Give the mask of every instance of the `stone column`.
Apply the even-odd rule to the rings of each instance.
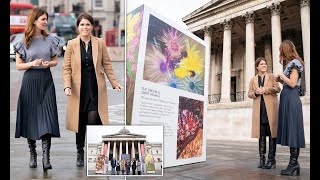
[[[147,144],[145,140],[144,143],[144,152],[146,155],[147,150],[146,152],[147,146],[146,148]]]
[[[300,0],[300,4],[301,22],[302,34],[303,48],[303,52],[304,58],[303,58],[305,63],[304,67],[305,77],[305,87],[306,93],[305,91],[305,96],[310,96],[310,0]]]
[[[135,158],[135,152],[134,141],[132,141],[132,158],[131,159]]]
[[[104,144],[106,143],[102,142],[101,145],[101,154],[104,155]]]
[[[272,3],[271,6],[266,7],[271,11],[271,17],[272,35],[272,51],[273,67],[273,71],[274,73],[278,73],[283,72],[283,70],[282,66],[279,61],[279,55],[280,53],[279,48],[282,41],[281,32],[281,25],[280,20],[281,6],[280,2],[276,2],[278,3]]]
[[[108,141],[107,153],[108,159],[110,155],[110,141]]]
[[[119,158],[117,158],[121,160],[122,148],[122,141],[120,141],[120,145],[119,154]]]
[[[251,79],[255,74],[255,49],[254,30],[254,22],[255,14],[252,12],[246,12],[246,14],[244,15],[246,23],[246,59],[245,64],[246,62],[245,86],[245,92],[244,98],[245,100],[249,100],[248,96],[247,95],[249,88],[249,83]]]
[[[221,94],[221,87],[222,71],[222,45],[218,46],[217,46],[216,50],[215,61],[216,64],[215,69],[216,75],[215,73],[216,82],[217,86],[214,88],[216,93],[219,94]]]
[[[210,68],[211,69],[210,74],[211,72],[209,80],[210,81],[209,86],[210,86],[210,90],[211,90],[209,95],[212,94],[210,95],[217,93],[216,91],[215,93],[215,86],[218,86],[217,79],[216,62],[217,53],[217,49],[214,47],[215,48],[211,48],[211,53],[212,53],[211,57]]]
[[[268,69],[267,72],[272,73],[273,65],[272,58],[271,39],[271,35],[265,35],[262,39],[264,43],[264,56],[266,60]]]
[[[140,141],[138,141],[138,147],[139,159],[141,162],[141,152]]]
[[[126,141],[126,153],[127,155],[129,151],[128,150],[128,141]]]
[[[221,98],[220,102],[225,103],[230,102],[230,93],[231,71],[230,67],[231,63],[231,30],[233,25],[233,21],[231,20],[223,20],[225,21],[221,23],[224,27],[223,46],[222,73],[221,93]]]
[[[208,62],[209,67],[210,67],[210,63],[211,49],[211,37],[213,32],[213,28],[209,26],[210,27],[206,26],[202,29],[204,32],[204,40],[207,45],[205,57],[205,62]],[[211,92],[211,83],[212,83],[210,79],[209,78],[208,92],[212,93]],[[212,71],[211,67],[210,69],[210,73]]]
[[[113,156],[116,160],[116,141],[114,141],[113,152]]]

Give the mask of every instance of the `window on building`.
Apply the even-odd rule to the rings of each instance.
[[[231,55],[231,68],[230,66],[231,69],[234,68],[234,62],[233,55]]]
[[[157,158],[158,162],[161,162],[161,159],[159,158]]]
[[[39,5],[39,4],[38,0],[30,0],[30,3],[34,5]]]
[[[95,3],[95,7],[100,7],[98,8],[103,7],[103,1],[101,0],[96,0],[94,1]]]
[[[120,1],[116,1],[115,4],[115,13],[119,13],[120,11]]]
[[[124,47],[125,45],[125,30],[123,30],[125,29],[121,30],[121,35],[120,40],[121,38],[120,42],[120,46]]]

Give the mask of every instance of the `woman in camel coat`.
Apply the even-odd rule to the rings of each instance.
[[[66,129],[76,133],[77,157],[77,166],[84,166],[84,153],[83,149],[85,140],[86,125],[108,125],[108,103],[107,90],[105,78],[105,73],[113,88],[118,90],[119,93],[124,88],[116,81],[105,43],[102,39],[92,36],[93,25],[94,21],[91,15],[84,13],[78,16],[77,25],[79,33],[78,37],[69,41],[65,53],[64,58],[62,75],[64,84],[64,90],[67,97]]]
[[[279,105],[277,95],[280,91],[279,83],[275,81],[274,75],[267,73],[267,64],[264,58],[261,57],[256,60],[255,65],[259,73],[251,79],[249,86],[248,97],[253,99],[252,124],[252,138],[259,138],[259,145],[260,163],[258,168],[269,169],[272,167],[275,167],[276,139],[277,135],[278,117],[278,111]],[[266,136],[269,136],[269,149],[268,160],[265,165],[266,141]]]

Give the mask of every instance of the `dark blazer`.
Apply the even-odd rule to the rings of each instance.
[[[112,167],[116,167],[116,160],[114,159],[111,160],[111,165]]]

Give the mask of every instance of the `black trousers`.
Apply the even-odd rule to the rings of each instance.
[[[100,117],[97,111],[91,111],[89,112],[80,112],[79,114],[79,118],[78,133],[76,133],[76,143],[77,149],[79,153],[83,152],[83,148],[85,143],[86,127],[86,125],[102,125],[102,121],[101,123]]]
[[[271,133],[269,123],[261,123],[260,126],[260,137],[263,136],[267,136],[271,137]]]

